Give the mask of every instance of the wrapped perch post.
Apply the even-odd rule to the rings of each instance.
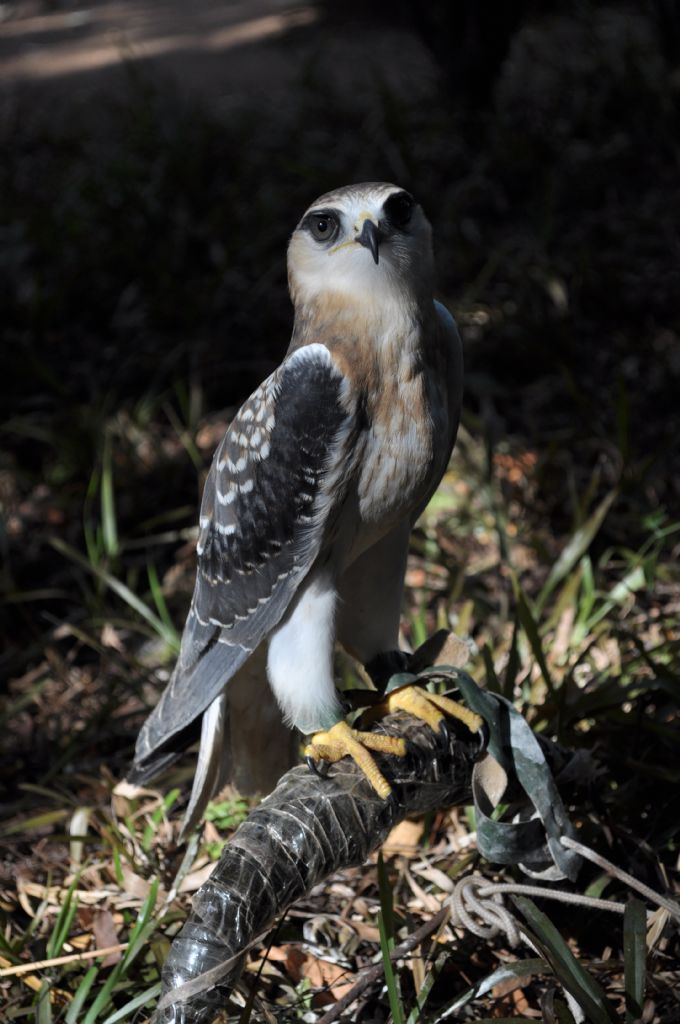
[[[173,944],[162,973],[163,987],[154,1024],[208,1024],[225,1004],[229,991],[239,976],[248,947],[280,914],[330,874],[344,867],[360,865],[385,839],[391,829],[406,816],[470,801],[472,769],[480,752],[480,734],[473,734],[459,722],[451,721],[447,739],[404,712],[396,712],[372,727],[377,731],[407,739],[408,757],[379,756],[380,763],[393,787],[394,800],[381,801],[352,760],[346,759],[331,767],[326,778],[319,778],[301,765],[284,774],[276,789],[251,813],[226,846],[215,871],[194,897],[192,913]]]

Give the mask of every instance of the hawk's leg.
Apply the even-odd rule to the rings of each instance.
[[[342,719],[329,729],[315,734],[305,749],[304,754],[309,766],[316,771],[321,762],[335,763],[346,756],[351,757],[365,775],[372,787],[383,800],[391,796],[392,791],[388,782],[380,771],[370,751],[384,753],[402,757],[407,754],[406,741],[402,738],[355,730]]]
[[[397,678],[393,678],[393,688],[361,715],[361,723],[369,724],[394,711],[402,710],[424,722],[444,739],[448,739],[447,718],[458,719],[472,732],[482,735],[483,719],[475,712],[446,696],[431,693],[417,683],[410,681],[400,686]],[[406,744],[402,740],[351,729],[345,722],[338,722],[329,732],[315,734],[305,753],[310,766],[317,768],[320,761],[336,761],[349,753],[360,767],[377,793],[383,798],[391,796],[391,787],[377,767],[369,749],[390,753],[397,756],[405,756]],[[381,695],[389,686],[390,677],[401,672],[417,673],[430,664],[464,664],[467,657],[467,647],[455,637],[440,631],[423,644],[413,655],[392,649],[375,656],[365,666]],[[403,744],[399,750],[396,746],[397,742]]]

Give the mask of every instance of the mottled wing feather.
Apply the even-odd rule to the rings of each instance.
[[[323,546],[332,540],[333,524],[343,500],[351,469],[355,420],[351,389],[324,346],[316,344],[296,350],[252,395],[240,409],[216,453],[205,487],[201,511],[197,579],[178,661],[164,694],[139,733],[131,779],[147,779],[169,760],[168,751],[186,745],[186,732],[266,635],[276,626]]]

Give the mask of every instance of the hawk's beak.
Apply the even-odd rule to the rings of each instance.
[[[356,241],[363,246],[369,249],[376,265],[379,261],[379,246],[384,237],[380,229],[376,223],[367,217],[363,222],[361,233],[356,237]]]

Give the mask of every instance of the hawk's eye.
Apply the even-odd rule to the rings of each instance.
[[[404,228],[409,222],[411,218],[415,204],[413,199],[406,191],[394,194],[387,199],[384,204],[384,211],[390,223],[397,228]]]
[[[334,214],[326,212],[319,213],[311,213],[307,219],[307,225],[314,239],[321,242],[326,242],[332,240],[337,233],[339,226],[338,219]]]

